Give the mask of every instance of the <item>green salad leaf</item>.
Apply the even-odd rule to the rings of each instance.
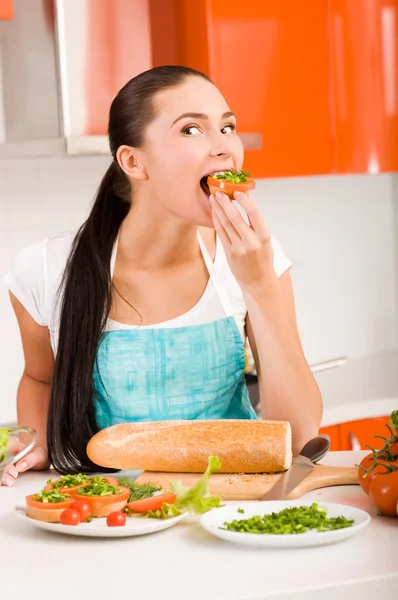
[[[7,449],[9,438],[9,432],[8,428],[0,428],[0,462],[2,462],[5,458],[7,454]]]
[[[221,506],[221,498],[217,496],[211,496],[209,488],[209,479],[212,474],[220,468],[221,464],[220,459],[216,456],[210,456],[208,459],[208,466],[205,472],[195,484],[189,488],[182,485],[181,481],[171,481],[169,485],[171,492],[178,496],[173,504],[163,504],[162,508],[155,511],[148,511],[147,517],[164,519],[179,515],[185,512],[192,512],[195,514],[202,514],[213,508]]]

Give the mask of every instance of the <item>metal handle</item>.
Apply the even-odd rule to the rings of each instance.
[[[355,451],[359,451],[361,450],[361,446],[359,441],[356,435],[351,431],[349,433],[349,439],[351,446],[351,450]]]
[[[33,448],[36,442],[37,434],[36,430],[30,428],[25,426],[18,426],[9,428],[9,433],[24,432],[29,433],[31,438],[27,445],[18,453],[14,456],[12,460],[12,464],[14,464],[27,455]]]
[[[347,362],[348,358],[346,357],[338,357],[333,359],[332,359],[311,365],[310,366],[311,372],[314,373],[334,368],[344,365]]]

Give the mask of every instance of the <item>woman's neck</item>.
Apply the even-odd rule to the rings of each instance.
[[[144,270],[157,270],[172,267],[195,259],[200,253],[197,238],[197,225],[184,222],[168,213],[160,214],[154,214],[133,204],[122,225],[119,238],[118,259],[127,262],[136,268]]]

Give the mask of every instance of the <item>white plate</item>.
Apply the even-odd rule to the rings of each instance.
[[[14,512],[18,517],[27,523],[44,530],[70,535],[90,537],[124,537],[144,535],[161,531],[171,527],[179,522],[185,517],[187,513],[165,520],[135,517],[127,517],[125,526],[113,527],[108,527],[106,523],[106,518],[95,518],[89,523],[81,523],[76,526],[69,526],[58,523],[49,523],[30,518],[26,515],[24,499],[19,504],[15,506]]]
[[[317,546],[335,543],[355,535],[369,523],[371,519],[367,512],[347,505],[323,502],[319,502],[318,505],[327,509],[327,517],[345,516],[349,520],[353,519],[354,523],[351,527],[327,532],[309,531],[302,534],[286,534],[282,535],[270,534],[257,534],[234,532],[221,529],[225,522],[229,522],[235,519],[242,520],[258,515],[262,515],[283,510],[283,509],[295,506],[310,506],[312,501],[292,500],[294,501],[268,501],[238,502],[221,508],[213,509],[201,517],[200,524],[205,530],[217,537],[234,543],[267,548],[292,548]],[[242,508],[245,513],[239,513],[237,508]]]

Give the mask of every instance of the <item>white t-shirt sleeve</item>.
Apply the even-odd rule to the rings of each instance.
[[[3,280],[5,285],[20,302],[36,322],[40,325],[44,326],[48,325],[48,319],[46,313],[46,300],[45,296],[46,286],[46,240],[41,240],[21,250],[16,259],[10,271],[6,273]]]
[[[274,259],[273,263],[275,272],[278,277],[279,277],[287,270],[292,266],[292,262],[290,260],[285,254],[279,242],[272,236],[271,238],[271,242],[273,249],[274,255]]]

